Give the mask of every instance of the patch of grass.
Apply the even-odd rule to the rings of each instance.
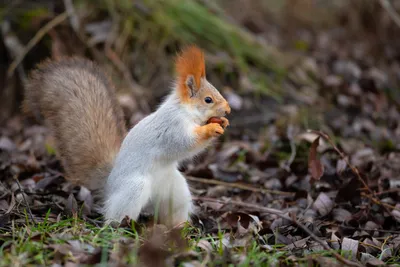
[[[93,254],[100,249],[100,264],[108,264],[112,254],[121,256],[121,261],[127,264],[134,265],[138,263],[138,251],[146,236],[137,232],[134,224],[126,228],[114,228],[110,226],[99,227],[76,217],[55,221],[49,218],[49,212],[41,223],[33,224],[27,221],[25,225],[16,226],[14,222],[10,230],[0,230],[0,266],[31,266],[36,265],[49,266],[56,262],[80,262],[80,258],[76,256],[76,252],[66,252],[66,248],[80,250],[87,255]],[[207,262],[206,266],[238,266],[242,267],[253,266],[273,266],[277,265],[292,266],[316,266],[318,265],[309,265],[311,260],[317,262],[322,257],[331,262],[336,262],[332,253],[327,251],[304,251],[302,256],[294,257],[290,251],[284,249],[284,245],[279,244],[268,246],[263,246],[253,238],[245,247],[230,247],[222,241],[228,232],[221,230],[214,234],[203,233],[200,229],[187,223],[182,230],[183,237],[188,240],[188,251],[192,251],[200,262]],[[210,251],[204,252],[204,246],[198,247],[199,242],[210,243]],[[398,262],[398,256],[394,256],[385,262],[389,264]],[[350,257],[348,252],[342,251],[337,251],[346,258]],[[124,248],[124,243],[136,244],[128,249]]]
[[[246,253],[246,258],[239,266],[243,267],[252,266],[274,266],[280,263],[281,262],[281,258],[286,256],[287,253],[283,251],[276,250],[272,252],[268,252],[261,248],[257,242],[253,241],[247,249],[245,253]]]
[[[139,235],[132,226],[132,231],[122,228],[113,228],[110,226],[99,227],[77,218],[69,218],[54,222],[54,220],[49,221],[47,215],[44,221],[36,224],[33,224],[28,222],[24,225],[19,226],[13,225],[11,231],[3,230],[0,231],[0,240],[1,244],[0,251],[0,266],[9,266],[18,262],[20,266],[33,265],[50,265],[54,259],[57,245],[65,244],[71,241],[77,241],[84,246],[84,250],[88,253],[93,253],[96,248],[101,248],[104,253],[102,253],[102,261],[108,262],[108,252],[116,248],[116,243],[123,238],[127,238],[134,242],[139,242]],[[132,251],[128,256],[127,262],[132,262],[136,261],[135,251]],[[65,260],[73,260],[73,254],[63,254]]]

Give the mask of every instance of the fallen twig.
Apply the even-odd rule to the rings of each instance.
[[[283,219],[291,221],[295,224],[305,232],[313,239],[326,249],[328,251],[333,254],[338,261],[349,266],[355,266],[359,267],[362,266],[361,264],[348,260],[343,257],[337,252],[334,250],[326,243],[320,238],[317,236],[304,225],[297,221],[295,217],[286,216],[283,211],[275,209],[265,207],[254,204],[231,200],[227,201],[212,198],[202,197],[193,197],[194,200],[202,201],[207,202],[211,202],[225,204],[229,204],[257,210],[276,215],[277,216]]]
[[[64,12],[57,16],[40,29],[24,48],[22,52],[16,57],[10,65],[7,72],[8,77],[11,77],[14,73],[15,70],[18,66],[23,60],[27,54],[45,35],[52,29],[67,19],[68,15],[66,12]]]
[[[369,192],[371,196],[365,194],[365,196],[375,203],[383,207],[387,213],[388,212],[391,216],[391,212],[386,205],[385,205],[377,198],[375,193],[368,185],[361,176],[361,175],[357,168],[352,165],[346,156],[333,142],[329,135],[326,134],[320,131],[310,130],[310,132],[314,133],[325,139],[339,155],[346,163],[354,174],[355,174],[358,179],[363,185],[365,189]],[[370,197],[373,196],[375,197]]]
[[[367,194],[363,192],[361,192],[361,195],[368,198],[376,204],[381,205],[387,208],[390,208],[394,210],[399,210],[400,212],[400,209],[394,206],[387,203],[382,202],[378,199],[371,195]]]
[[[272,194],[289,196],[293,196],[296,194],[292,192],[287,192],[262,188],[259,188],[239,183],[230,183],[222,181],[209,179],[201,178],[190,176],[186,176],[186,180],[207,184],[220,185],[228,187],[251,191],[253,192],[268,193]]]
[[[386,0],[379,0],[379,2],[384,10],[388,13],[389,16],[394,22],[399,28],[400,26],[400,17],[398,13],[395,10],[391,4],[390,1]]]

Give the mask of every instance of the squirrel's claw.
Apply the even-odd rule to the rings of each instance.
[[[221,126],[225,129],[226,127],[230,125],[229,122],[229,120],[227,118],[223,117],[219,118],[222,120]]]

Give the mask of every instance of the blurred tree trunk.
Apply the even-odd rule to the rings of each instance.
[[[2,124],[9,118],[19,109],[21,92],[20,91],[21,87],[17,79],[17,75],[12,75],[11,77],[7,77],[7,70],[9,65],[11,61],[7,52],[4,42],[4,36],[2,36],[0,44],[0,125]]]

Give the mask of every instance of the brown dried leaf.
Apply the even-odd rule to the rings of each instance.
[[[76,200],[73,194],[71,193],[68,198],[66,207],[66,211],[70,214],[74,216],[76,216],[78,211],[78,205]]]
[[[206,195],[208,197],[218,198],[224,196],[226,196],[229,189],[224,185],[216,185],[218,186],[210,187],[208,189]]]
[[[310,238],[310,236],[307,237],[299,240],[298,240],[284,247],[285,250],[289,250],[298,249],[300,248],[305,249],[307,247],[307,243]]]
[[[98,247],[91,253],[83,253],[80,258],[80,263],[85,264],[94,265],[92,264],[97,264],[101,262],[102,254],[102,249],[99,247]]]
[[[35,184],[36,189],[46,189],[52,185],[55,185],[60,182],[62,178],[58,175],[54,175],[48,176],[43,178],[43,174],[42,176],[35,175],[37,176],[32,177],[32,179],[36,181],[36,186]]]
[[[361,256],[360,261],[364,264],[369,267],[378,266],[385,266],[385,263],[379,259],[378,259],[372,255],[367,253],[361,253]]]
[[[3,136],[4,137],[0,137],[0,150],[11,151],[12,151],[16,149],[16,146],[14,142],[7,137]]]
[[[333,209],[334,205],[334,203],[327,194],[321,192],[313,204],[313,208],[318,211],[318,213],[322,216],[324,216],[328,214]]]
[[[3,214],[5,215],[0,215],[0,227],[3,227],[9,223],[10,219],[10,214]]]
[[[343,265],[339,262],[333,258],[325,257],[323,257],[319,256],[321,257],[316,257],[312,259],[315,263],[316,264],[310,264],[313,266],[323,266],[338,267],[342,267]]]
[[[213,249],[213,248],[210,242],[204,239],[202,239],[195,245],[198,247],[206,251],[208,254],[212,253]]]
[[[324,167],[321,163],[319,159],[317,159],[317,148],[319,144],[319,141],[320,137],[317,137],[313,142],[310,148],[309,152],[309,156],[308,165],[311,176],[314,180],[320,180],[324,172]]]
[[[395,206],[396,208],[397,209],[393,209],[391,213],[394,218],[399,222],[400,222],[400,213],[399,208],[400,210],[400,204],[398,204]]]
[[[237,181],[242,179],[243,177],[243,172],[237,168],[233,167],[226,166],[219,164],[210,164],[209,167],[214,177],[220,180],[227,182],[237,182]]]
[[[56,251],[54,252],[56,252],[62,255],[68,255],[66,254],[70,253],[71,249],[71,245],[66,243],[62,244],[52,244],[48,246]]]
[[[377,244],[370,238],[366,238],[361,245],[362,245],[365,250],[366,253],[372,254],[376,254],[380,252],[380,250],[379,248],[381,244]]]
[[[9,206],[9,205],[7,201],[3,199],[4,200],[0,200],[0,210],[4,211],[8,210]]]
[[[334,231],[333,233],[332,231],[331,236],[331,241],[330,243],[333,249],[338,250],[340,249],[339,237],[337,237],[337,236]]]
[[[233,228],[234,228],[238,227],[238,223],[240,223],[241,226],[245,228],[248,228],[250,223],[252,220],[252,219],[248,214],[241,212],[227,212],[221,216],[227,223],[227,224]]]
[[[342,251],[349,251],[351,252],[351,256],[353,260],[355,260],[357,255],[358,250],[359,242],[356,240],[345,237],[344,236],[342,243]]]
[[[341,173],[346,169],[347,165],[346,161],[344,159],[340,159],[337,161],[336,168],[336,172],[340,174]]]
[[[340,222],[344,222],[351,218],[352,214],[347,210],[341,208],[337,208],[333,210],[333,217],[335,221]]]
[[[312,240],[309,245],[308,247],[310,251],[316,252],[323,251],[325,250],[325,246],[329,246],[327,241],[325,240],[321,241],[324,243],[322,244],[316,241]]]
[[[138,253],[140,261],[146,266],[166,266],[166,260],[172,253],[165,248],[165,245],[167,241],[166,230],[165,226],[160,225],[156,225],[151,231],[152,231],[150,239],[145,240],[144,244],[140,248]]]

